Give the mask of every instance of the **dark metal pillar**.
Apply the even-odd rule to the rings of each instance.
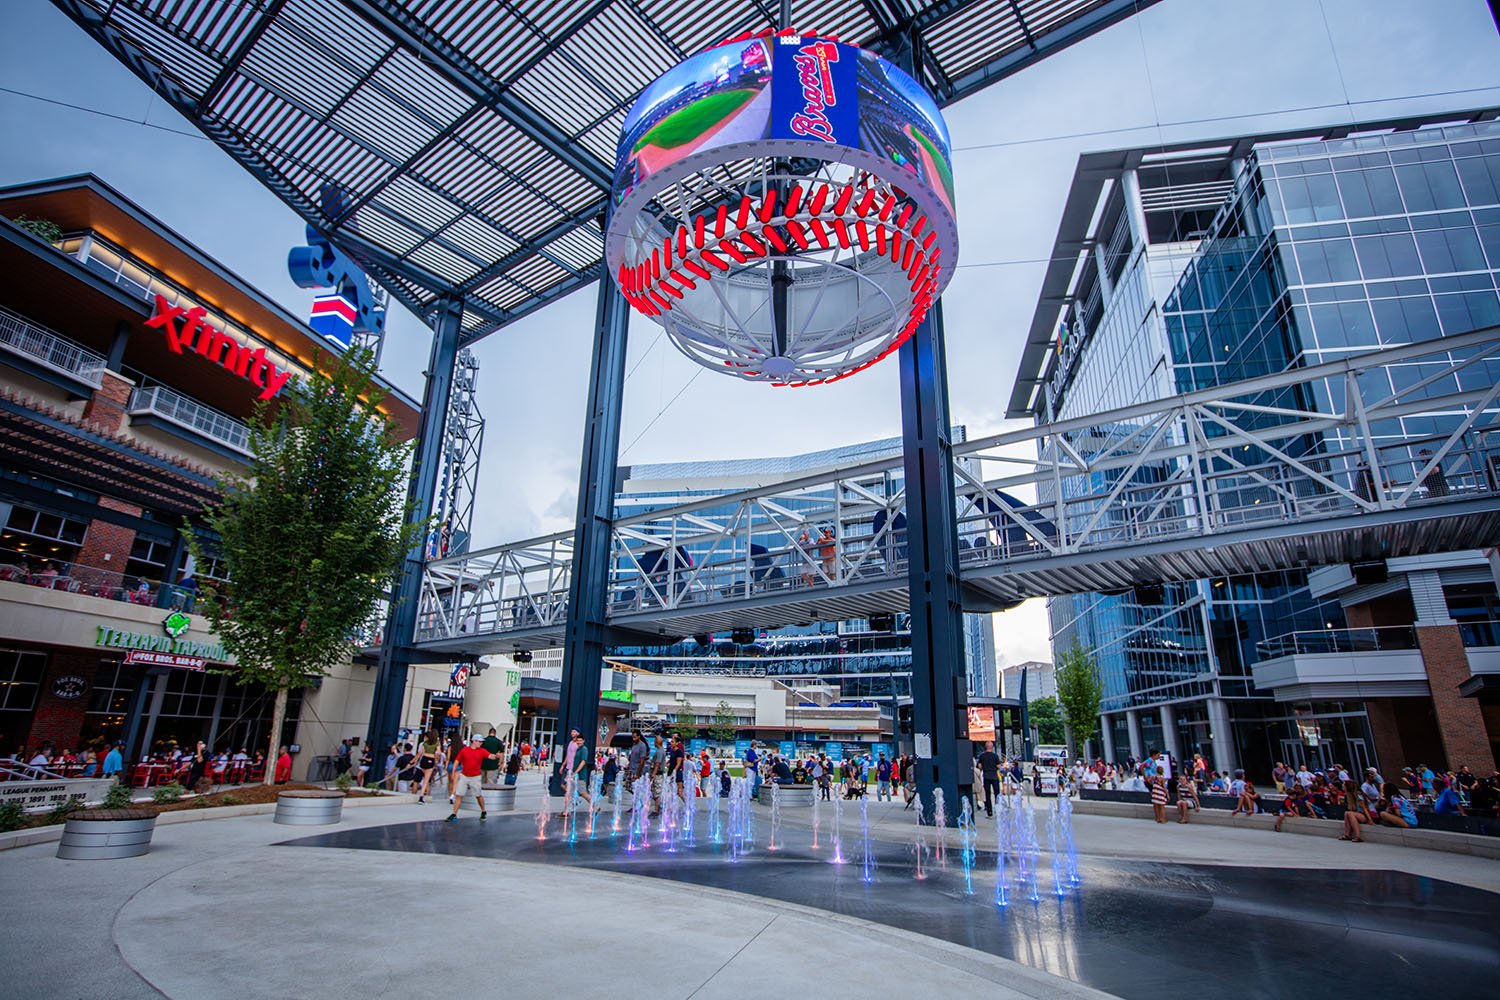
[[[123,355],[129,341],[132,328],[131,324],[121,321],[116,323],[107,356],[106,363],[107,369],[116,373],[121,373],[123,364]]]
[[[395,741],[400,724],[409,667],[414,660],[411,645],[416,623],[427,539],[425,534],[408,554],[399,573],[387,617],[378,666],[366,739],[374,745],[371,781],[383,779],[388,746]],[[462,299],[442,299],[434,320],[434,334],[407,498],[413,521],[426,522],[431,515],[442,453],[463,311]]]
[[[922,797],[922,823],[932,823],[933,791],[942,788],[949,823],[959,815],[961,793],[972,794],[972,753],[967,736],[967,691],[952,455],[941,306],[936,303],[923,323],[899,351],[904,457],[912,663],[913,736],[917,757],[917,788]]]
[[[563,795],[561,769],[564,747],[571,729],[578,729],[591,749],[598,741],[598,708],[601,670],[605,653],[606,608],[610,566],[615,483],[618,457],[629,315],[627,303],[607,275],[601,275],[581,467],[556,737],[552,761],[551,794]]]

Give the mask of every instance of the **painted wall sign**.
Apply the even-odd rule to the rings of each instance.
[[[154,315],[146,322],[146,327],[163,329],[168,346],[174,353],[183,354],[187,348],[260,388],[259,400],[268,400],[274,397],[291,378],[291,371],[280,369],[267,359],[264,346],[251,351],[220,330],[205,323],[206,310],[197,306],[187,309],[172,305],[163,295],[156,294]]]

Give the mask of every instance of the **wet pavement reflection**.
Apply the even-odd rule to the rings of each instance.
[[[289,841],[284,845],[440,854],[601,869],[718,888],[824,909],[916,932],[1004,957],[1126,998],[1251,997],[1326,997],[1356,990],[1362,998],[1409,998],[1439,984],[1444,996],[1493,996],[1500,976],[1500,895],[1401,872],[1249,868],[1078,857],[1082,884],[1059,896],[1044,873],[1037,903],[1012,889],[1007,906],[997,906],[994,852],[977,851],[970,895],[951,855],[947,869],[924,859],[920,881],[912,847],[876,840],[869,879],[860,864],[830,864],[828,845],[814,852],[800,832],[772,854],[763,842],[732,861],[724,847],[704,841],[665,854],[659,845],[628,852],[625,834],[601,829],[593,840],[558,836],[556,823],[540,841],[534,817],[511,814],[485,822],[422,822],[333,832]]]

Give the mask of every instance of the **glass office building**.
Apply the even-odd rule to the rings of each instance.
[[[721,633],[690,637],[666,646],[612,648],[611,659],[656,671],[727,672],[838,684],[846,699],[886,702],[910,696],[909,678],[911,669],[909,616],[901,614],[881,618],[817,623],[744,633]],[[620,467],[616,491],[616,517],[625,517],[710,497],[897,456],[902,452],[902,439],[890,438],[784,457],[715,460]],[[997,685],[989,614],[965,614],[966,667],[972,694],[993,696]],[[872,495],[886,497],[901,492],[904,477],[899,466],[858,484]],[[832,492],[778,499],[788,509],[826,510]],[[729,515],[730,506],[699,512],[710,520]],[[753,540],[774,548],[784,543],[770,535]],[[965,428],[954,427],[954,442],[965,441]],[[703,554],[688,546],[688,555],[696,561]]]
[[[1011,403],[1010,416],[1063,419],[1390,346],[1500,324],[1500,127],[1488,111],[1438,119],[1341,127],[1335,132],[1244,136],[1190,146],[1112,151],[1081,158]],[[1368,720],[1362,702],[1277,703],[1249,680],[1258,642],[1294,631],[1343,627],[1340,604],[1313,597],[1300,571],[1056,598],[1048,602],[1055,650],[1078,640],[1096,651],[1104,676],[1105,747],[1120,759],[1161,747],[1262,775],[1291,752],[1356,766],[1373,760]],[[1392,421],[1376,433],[1411,448],[1457,429],[1458,417]],[[1410,386],[1432,373],[1414,364],[1389,376]],[[1313,722],[1324,737],[1321,747],[1303,748],[1296,737]],[[1321,388],[1297,406],[1341,407]],[[1477,384],[1494,385],[1493,371],[1483,364],[1466,373]]]

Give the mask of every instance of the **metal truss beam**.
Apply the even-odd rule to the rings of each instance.
[[[420,18],[390,0],[344,0],[346,6],[386,35],[399,43],[415,57],[433,67],[451,83],[480,103],[493,108],[558,159],[606,193],[610,188],[613,179],[610,166],[579,146],[565,133],[524,101],[500,87],[489,74],[458,51],[445,38],[431,32]]]
[[[1126,589],[1145,583],[1181,581],[1380,557],[1490,546],[1500,541],[1500,485],[1488,456],[1500,449],[1500,341],[1500,326],[1361,355],[1082,418],[1000,434],[953,446],[950,465],[960,605],[985,610],[1031,596]],[[613,520],[605,624],[672,639],[697,632],[848,618],[899,606],[913,587],[926,591],[928,576],[912,584],[918,555],[904,521],[921,502],[890,486],[903,464],[886,459]],[[574,552],[572,534],[556,534],[428,565],[417,643],[489,651],[554,644],[567,625]],[[1409,418],[1441,420],[1445,430],[1418,438],[1393,437],[1390,428]],[[1328,399],[1345,400],[1333,413],[1293,402],[1318,384]],[[1395,391],[1388,373],[1417,366],[1427,375]]]

